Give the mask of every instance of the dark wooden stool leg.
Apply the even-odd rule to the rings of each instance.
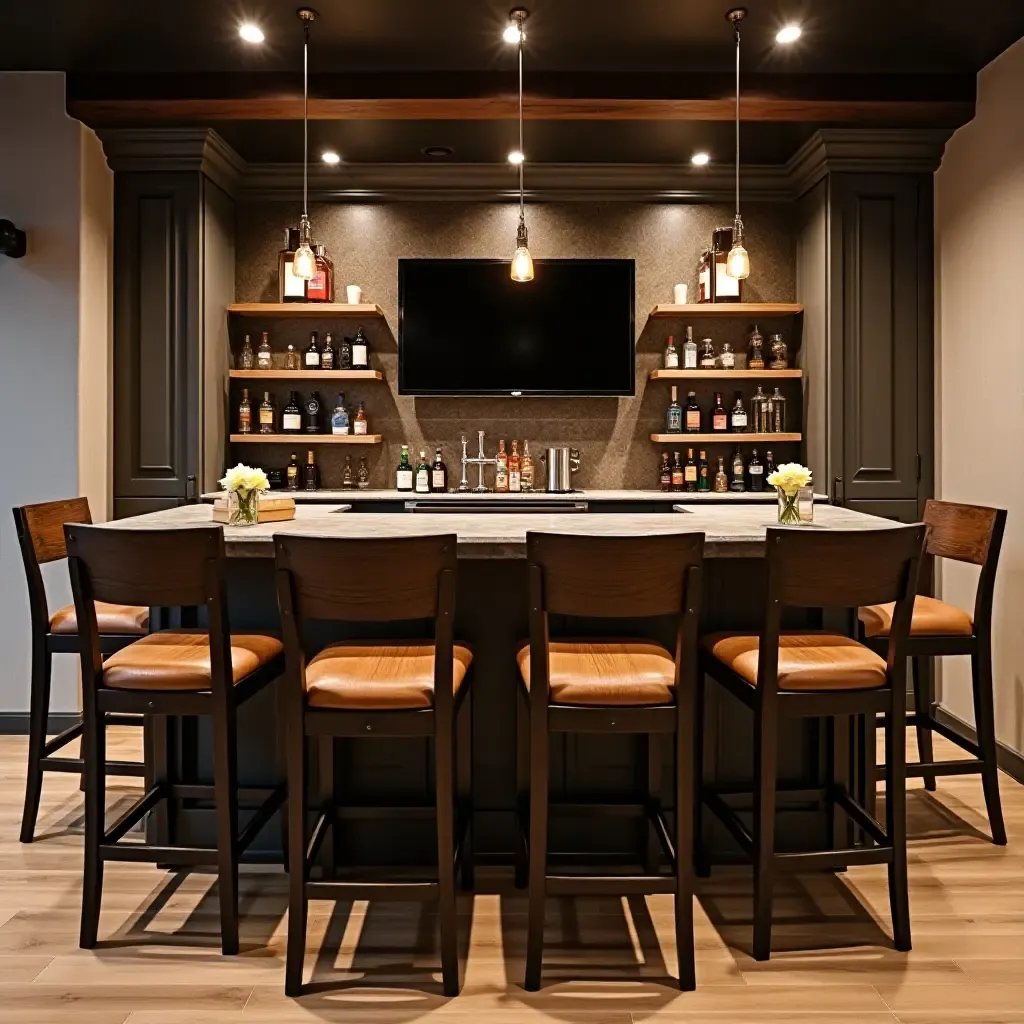
[[[529,839],[528,930],[524,987],[530,991],[539,991],[541,980],[545,918],[548,830],[549,776],[549,739],[546,716],[531,709],[530,720],[530,785],[529,798],[530,816]]]
[[[528,704],[517,687],[516,702],[516,831],[517,846],[515,853],[515,886],[519,889],[526,889],[528,878],[527,842],[528,838],[527,819],[529,812],[529,783],[530,773]]]
[[[328,827],[321,844],[320,861],[323,866],[323,877],[328,880],[334,877],[337,863],[336,854],[336,818],[334,811],[337,796],[335,792],[336,770],[335,758],[336,748],[336,739],[332,736],[323,736],[316,740],[318,758],[317,773],[318,803],[326,810]]]
[[[893,848],[893,860],[888,866],[888,880],[895,949],[908,952],[911,948],[911,935],[907,867],[906,792],[906,749],[905,694],[896,697],[885,727],[886,773],[886,831]]]
[[[1007,841],[999,790],[999,778],[994,718],[994,705],[990,642],[984,637],[979,639],[976,653],[971,656],[975,722],[979,747],[983,764],[981,770],[983,786],[993,843],[1004,846]]]
[[[217,825],[218,859],[218,875],[222,952],[226,955],[237,954],[239,947],[238,890],[238,798],[236,778],[237,754],[235,710],[218,702],[213,712],[214,785]]]
[[[301,702],[301,698],[291,701],[299,706],[292,709],[287,719],[286,746],[288,793],[287,805],[289,848],[289,911],[286,961],[285,994],[291,997],[300,996],[302,989],[307,917],[306,883],[308,875],[306,856],[306,813],[308,778],[306,748]]]
[[[83,884],[80,942],[81,948],[92,948],[96,945],[101,904],[104,866],[100,851],[105,829],[105,794],[106,738],[102,715],[93,707],[87,695],[82,743],[85,783],[85,827]]]
[[[693,826],[694,872],[699,877],[709,877],[711,872],[709,859],[704,845],[703,808],[702,792],[704,775],[705,749],[705,714],[706,680],[703,672],[699,671],[696,686],[693,739],[694,745],[693,755],[694,767]],[[679,754],[677,745],[676,758]]]
[[[457,752],[457,773],[459,797],[460,817],[465,824],[465,828],[460,858],[460,884],[463,891],[470,892],[474,889],[474,807],[472,787],[472,694],[467,692],[459,712],[457,726],[458,747]]]
[[[52,654],[48,649],[44,639],[40,638],[33,642],[32,659],[28,759],[25,795],[20,834],[20,841],[27,844],[33,841],[42,787],[43,771],[40,765],[46,740],[51,682]]]
[[[922,658],[912,656],[911,661],[915,711],[917,722],[916,731],[919,761],[927,763],[934,761],[932,731],[928,726],[922,723],[931,720],[931,703],[932,677],[929,671],[922,672]],[[922,775],[926,790],[934,792],[936,788],[936,777],[934,772],[927,772]]]
[[[438,867],[438,909],[443,989],[445,995],[451,997],[459,994],[459,974],[454,856],[454,812],[455,802],[453,761],[454,757],[453,721],[439,714],[435,739],[435,781]]]
[[[775,871],[774,850],[777,719],[773,708],[769,710],[762,705],[755,715],[755,781],[753,819],[755,848],[754,887],[753,954],[755,960],[766,960],[770,957],[771,941],[773,884]]]
[[[655,734],[644,734],[643,741],[646,751],[646,760],[647,766],[645,803],[652,807],[661,805],[660,797],[662,766],[662,753],[659,736]],[[645,872],[652,875],[659,873],[661,858],[661,847],[649,818],[645,815],[643,819],[644,838],[643,859]]]
[[[675,933],[677,950],[679,989],[690,992],[696,988],[694,952],[693,911],[693,867],[695,780],[694,737],[701,724],[694,713],[696,694],[689,699],[690,707],[680,706],[679,723],[675,735],[675,763],[676,767],[675,790],[675,848],[676,856]],[[685,701],[684,695],[680,694],[678,699]]]

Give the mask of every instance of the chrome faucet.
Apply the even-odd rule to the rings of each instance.
[[[487,493],[491,490],[484,483],[484,465],[491,465],[497,466],[498,462],[497,458],[486,458],[484,451],[484,430],[478,430],[478,455],[473,458],[467,456],[467,441],[465,433],[461,437],[462,452],[461,461],[461,479],[458,488],[459,492],[468,493],[471,489],[467,477],[467,465],[476,465],[478,469],[478,485],[471,490],[476,493]]]

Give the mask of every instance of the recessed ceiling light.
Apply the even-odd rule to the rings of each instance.
[[[449,157],[455,154],[453,147],[439,145],[424,147],[421,151],[426,157],[439,159]]]
[[[244,22],[239,27],[239,35],[245,41],[252,44],[258,44],[264,42],[265,38],[263,31],[256,24],[249,22]]]
[[[777,33],[776,41],[781,44],[788,44],[794,42],[799,39],[802,33],[801,27],[798,24],[793,23],[783,26]]]
[[[696,166],[704,166],[708,164],[710,159],[709,154],[703,151],[697,151],[691,157],[691,163]]]
[[[335,165],[339,164],[341,159],[339,154],[336,152],[328,150],[321,153],[321,158],[324,163],[331,165]]]
[[[514,165],[518,165],[523,163],[525,159],[524,154],[518,150],[513,150],[508,155],[508,162]]]

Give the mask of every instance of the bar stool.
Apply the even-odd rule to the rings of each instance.
[[[528,874],[528,926],[525,989],[536,992],[541,982],[546,895],[619,895],[674,894],[680,990],[695,988],[692,894],[698,635],[701,600],[704,534],[695,533],[642,537],[605,537],[527,533],[531,640],[517,654],[529,729],[517,728],[520,751],[518,879]],[[548,875],[549,753],[551,733],[610,733],[672,734],[675,754],[675,829],[670,831],[654,786],[650,782],[643,809],[673,868],[673,876],[657,875],[648,855],[645,874],[598,876]],[[656,643],[640,639],[549,640],[549,614],[597,619],[629,617],[643,619],[672,615],[676,621],[675,655]],[[601,805],[575,805],[571,809],[601,811]]]
[[[924,778],[926,790],[936,790],[936,776],[981,773],[993,843],[1005,846],[1007,839],[1000,802],[994,712],[991,642],[994,584],[1006,518],[1006,510],[929,499],[922,519],[929,529],[925,553],[981,566],[973,615],[941,600],[921,595],[915,598],[906,650],[911,659],[916,710],[906,716],[906,724],[916,726],[920,761],[907,766],[907,776]],[[977,742],[964,738],[935,717],[931,678],[921,679],[920,659],[947,655],[970,655]],[[859,615],[864,642],[875,650],[885,649],[894,615],[891,603],[860,608]],[[936,732],[974,756],[966,760],[934,761],[932,732]]]
[[[375,899],[435,901],[438,905],[443,988],[448,997],[459,994],[459,971],[457,947],[455,873],[461,867],[463,884],[471,885],[469,754],[470,750],[469,649],[454,643],[456,535],[370,540],[308,538],[280,533],[275,535],[278,592],[286,651],[289,868],[290,889],[285,991],[289,996],[301,995],[308,900]],[[308,844],[307,814],[308,792],[306,741],[311,737],[351,738],[433,736],[438,870],[436,882],[310,880],[310,869],[328,833],[351,813],[398,817],[421,813],[423,808],[337,807],[333,792],[333,777],[327,780]],[[433,640],[348,640],[327,645],[307,662],[304,632],[311,620],[357,623],[384,623],[433,619]],[[455,790],[456,759],[459,779],[458,802]]]
[[[754,781],[752,829],[748,828],[719,792],[704,786],[702,799],[754,862],[753,958],[764,961],[770,957],[773,881],[781,870],[841,869],[854,864],[887,863],[895,948],[906,952],[911,946],[907,877],[904,773],[905,729],[892,727],[905,716],[905,645],[926,527],[920,525],[876,530],[818,533],[796,529],[767,529],[765,607],[760,634],[716,633],[703,637],[702,669],[754,712]],[[815,852],[779,853],[774,850],[778,724],[785,717],[873,716],[886,712],[886,823],[884,828],[832,773],[823,793],[834,821],[836,808],[843,810],[876,845]],[[850,637],[828,633],[781,631],[784,608],[849,608],[895,600],[885,659]]]
[[[217,866],[223,953],[238,952],[238,859],[285,799],[284,783],[272,790],[249,790],[247,796],[261,801],[242,831],[238,831],[239,796],[236,784],[237,709],[283,672],[283,646],[277,638],[258,634],[231,634],[227,611],[224,540],[220,527],[154,530],[68,525],[65,529],[76,612],[81,626],[86,794],[85,860],[80,946],[89,949],[96,944],[105,861],[126,861]],[[154,765],[153,782],[144,795],[107,829],[104,820],[105,762],[104,716],[111,711],[170,716],[209,715],[213,724],[213,785],[183,785],[175,776],[172,757]],[[208,629],[161,630],[143,637],[102,661],[95,604],[96,599],[175,607],[206,607]],[[215,849],[175,844],[175,815],[183,800],[212,799],[216,810],[217,843]],[[168,845],[119,842],[129,830],[166,800],[169,823]]]
[[[67,605],[50,614],[40,565],[67,558],[63,527],[65,523],[92,523],[87,498],[76,498],[13,508],[13,514],[28,587],[32,644],[28,763],[20,842],[33,842],[44,771],[83,773],[84,758],[56,757],[56,753],[83,733],[82,718],[47,741],[52,662],[54,653],[78,654],[79,649],[78,626],[74,605]],[[149,628],[149,608],[100,603],[96,607],[101,655],[112,654],[147,633]],[[108,761],[106,767],[108,774],[124,776],[143,776],[145,769],[143,762]],[[143,720],[140,716],[111,714],[106,717],[106,724],[143,725]]]

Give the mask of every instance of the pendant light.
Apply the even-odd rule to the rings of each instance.
[[[304,42],[303,53],[303,128],[304,138],[303,161],[303,208],[299,228],[299,244],[292,262],[292,272],[298,278],[308,281],[312,279],[316,272],[316,261],[311,242],[311,227],[308,215],[308,53],[310,26],[317,16],[317,12],[309,8],[299,8],[297,14],[303,25]]]
[[[736,8],[727,13],[727,20],[733,25],[735,41],[735,211],[732,246],[727,258],[726,271],[729,276],[736,279],[746,279],[750,272],[749,254],[743,245],[743,226],[740,211],[740,150],[739,145],[740,121],[740,24],[748,14],[747,8]]]
[[[523,47],[525,36],[522,27],[530,12],[522,8],[515,8],[510,13],[510,21],[503,38],[509,42],[516,42],[518,46],[518,101],[519,147],[517,152],[519,176],[520,209],[515,252],[511,264],[511,279],[515,282],[525,283],[534,279],[533,261],[528,246],[528,238],[525,220],[524,177],[525,152],[523,146]]]

